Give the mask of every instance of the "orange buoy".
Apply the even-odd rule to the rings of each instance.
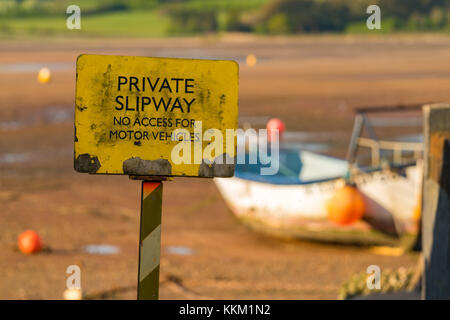
[[[27,254],[28,254],[39,252],[42,248],[42,242],[40,237],[35,231],[31,230],[27,230],[19,235],[18,240],[18,246],[21,252]]]
[[[365,210],[365,206],[363,197],[361,193],[354,186],[346,185],[336,191],[332,198],[327,202],[328,219],[333,222],[340,225],[348,225],[353,223],[359,220],[363,217]]]
[[[50,81],[51,77],[51,74],[50,69],[49,69],[45,67],[43,68],[41,68],[38,74],[38,81],[42,83],[46,83]]]
[[[273,134],[274,130],[278,130],[279,137],[280,141],[285,130],[285,126],[284,122],[277,118],[273,118],[269,120],[266,126],[268,138],[269,142],[270,141]]]

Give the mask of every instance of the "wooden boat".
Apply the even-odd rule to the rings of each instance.
[[[243,222],[254,229],[276,236],[307,239],[340,243],[374,245],[394,245],[411,246],[417,237],[420,220],[422,175],[421,142],[410,142],[378,139],[374,137],[367,114],[375,111],[363,109],[357,113],[347,161],[309,151],[286,147],[281,148],[279,154],[280,171],[275,175],[271,176],[260,175],[261,163],[253,164],[237,164],[234,178],[216,178],[215,183],[230,209]],[[337,189],[343,186],[349,179],[355,184],[363,196],[366,211],[362,219],[350,225],[340,226],[328,220],[327,203]],[[365,148],[372,150],[368,166],[356,162],[358,150]],[[373,136],[369,138],[362,136],[365,127]],[[385,154],[391,150],[392,158],[387,163]]]

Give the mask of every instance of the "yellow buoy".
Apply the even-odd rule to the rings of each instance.
[[[257,59],[255,55],[253,54],[249,54],[246,58],[246,64],[251,67],[255,66],[257,62]]]
[[[45,67],[43,68],[41,68],[38,74],[38,81],[42,83],[46,83],[50,81],[51,77],[51,73],[49,69]]]
[[[388,256],[400,256],[404,254],[405,253],[405,249],[400,247],[377,246],[374,246],[369,248],[369,252],[370,252],[377,255]]]
[[[65,300],[82,300],[83,298],[83,293],[81,287],[80,289],[76,288],[65,289],[63,296]]]
[[[416,223],[420,222],[422,211],[422,195],[419,195],[419,197],[416,205],[413,212],[413,219]]]

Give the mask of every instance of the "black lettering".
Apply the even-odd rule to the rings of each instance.
[[[121,139],[125,139],[126,137],[126,132],[122,130],[120,132],[119,130],[118,137]]]
[[[172,98],[169,98],[168,103],[167,101],[167,106],[164,99],[165,98],[160,98],[160,99],[159,103],[156,103],[156,101],[154,97],[152,97],[153,103],[155,106],[156,111],[158,111],[161,104],[161,102],[163,106],[165,111],[167,112],[169,106],[171,102]]]
[[[164,78],[164,80],[160,88],[159,92],[163,91],[161,90],[164,89],[168,89],[172,94],[172,90],[168,81],[167,82],[167,78]]]
[[[139,103],[139,98],[137,95],[136,100],[136,109],[132,108],[129,107],[129,96],[126,96],[126,108],[124,108],[128,111],[133,111],[137,110]]]
[[[193,98],[189,103],[184,97],[183,99],[187,105],[188,109],[187,107],[187,112],[191,112],[190,111],[191,104],[195,101],[195,98]]]
[[[153,85],[151,82],[150,77],[148,77],[146,78],[151,88],[152,92],[154,92],[154,90],[156,87],[160,79],[161,78],[157,78],[156,82]]]
[[[194,93],[194,91],[189,91],[188,88],[192,88],[194,87],[193,83],[192,85],[187,83],[189,82],[187,81],[194,81],[194,79],[185,79],[185,93]]]
[[[174,108],[179,108],[183,114],[183,112],[184,112],[178,97],[177,97],[174,102],[173,104],[170,112],[173,112]]]
[[[125,116],[126,117],[121,118],[121,124],[127,126],[130,124],[131,120],[129,117]]]
[[[122,85],[123,85],[127,83],[127,77],[121,76],[119,76],[118,79],[118,91],[120,91],[121,84]]]
[[[174,91],[178,93],[179,87],[179,81],[181,81],[184,79],[182,78],[173,78],[170,80],[176,81],[176,91]]]
[[[129,90],[132,91],[132,86],[134,86],[138,92],[139,91],[140,91],[137,85],[138,81],[138,78],[136,77],[130,77]]]
[[[121,125],[121,116],[118,120],[114,115],[113,121],[113,125]]]
[[[115,137],[116,141],[117,139],[117,130],[115,131],[110,131],[109,138],[112,139],[110,138]]]
[[[144,111],[144,107],[147,105],[151,104],[151,101],[149,97],[142,97],[141,102],[141,111]]]
[[[123,96],[118,96],[116,97],[116,101],[119,105],[120,104],[121,107],[120,108],[116,106],[115,109],[118,110],[122,110],[124,106],[123,105],[121,101],[119,101],[119,98],[123,99]]]

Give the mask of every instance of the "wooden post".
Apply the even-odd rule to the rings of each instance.
[[[424,257],[424,270],[422,292],[422,299],[450,299],[450,173],[450,103],[444,104],[428,105],[424,107],[424,140],[425,144],[424,163],[423,205],[422,238],[422,245]]]
[[[160,260],[161,232],[162,198],[162,181],[142,181],[140,230],[139,249],[138,280],[138,287],[137,300],[157,300],[159,296],[159,282]]]

